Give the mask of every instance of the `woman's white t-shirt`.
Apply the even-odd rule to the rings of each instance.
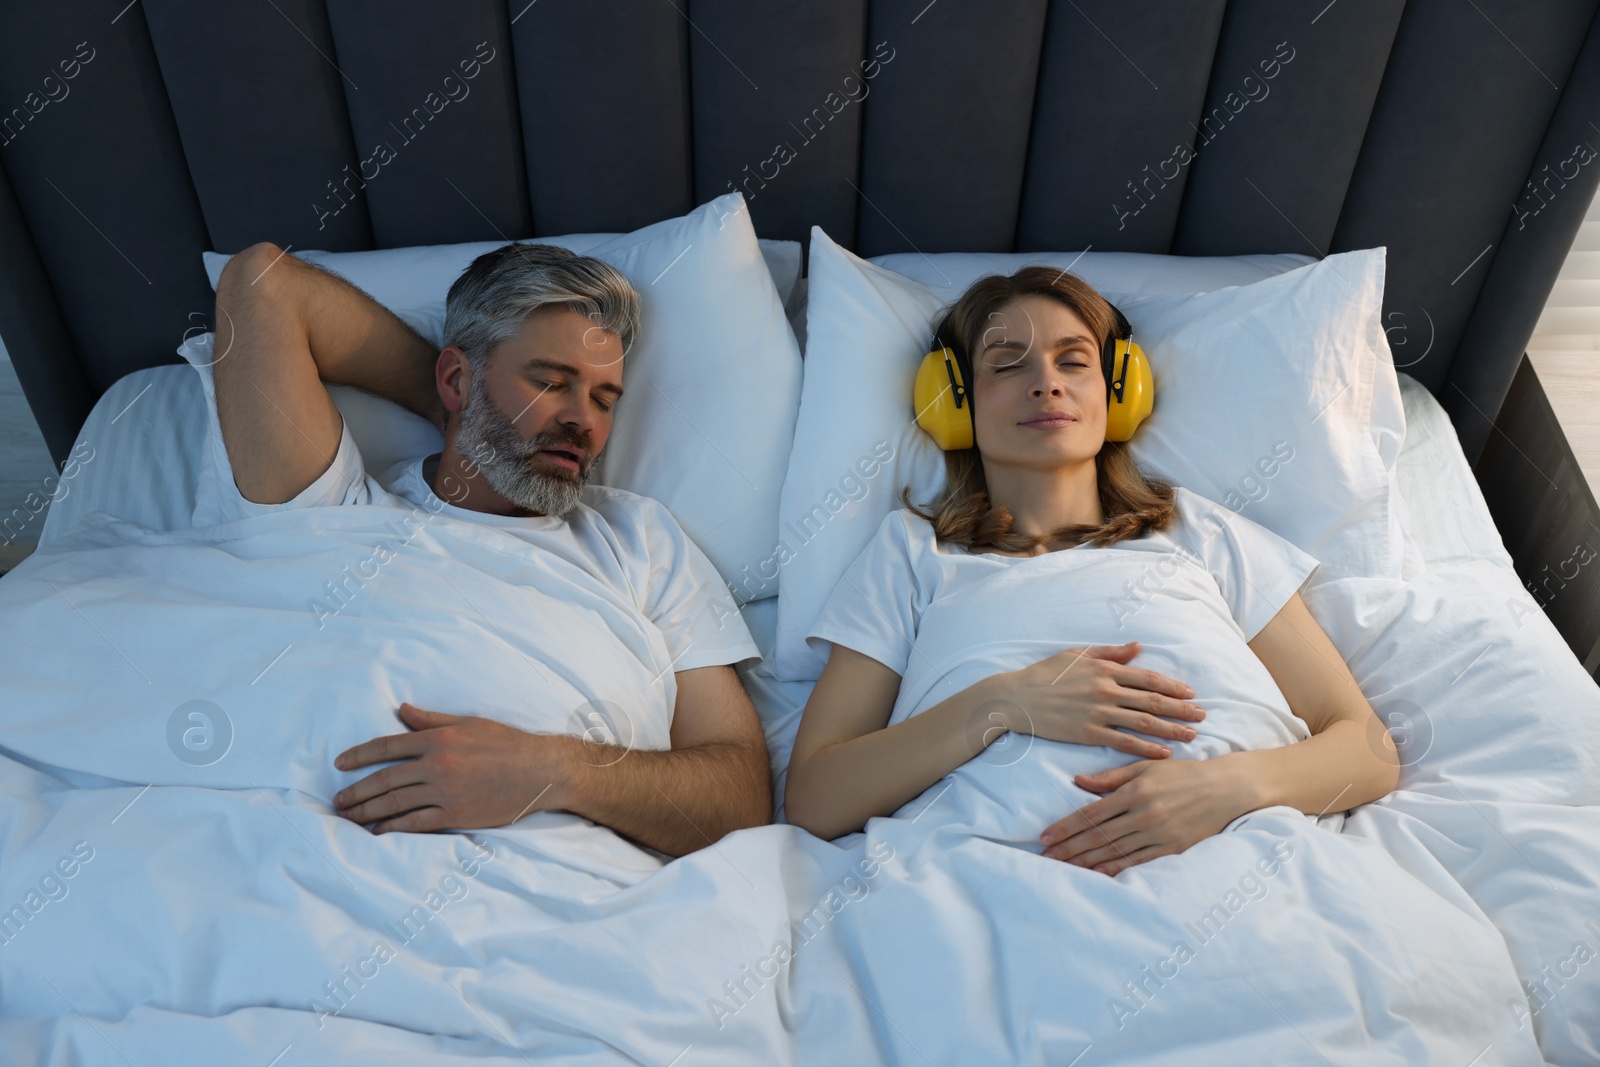
[[[1206,715],[1193,742],[1168,742],[1175,756],[1202,758],[1229,751],[1275,747],[1310,736],[1248,643],[1277,613],[1318,565],[1316,560],[1273,532],[1193,492],[1176,488],[1177,520],[1169,529],[1102,548],[1086,544],[1027,558],[980,552],[938,541],[930,523],[907,508],[887,514],[873,539],[849,567],[806,639],[824,655],[827,643],[844,645],[883,663],[903,678],[888,725],[893,725],[996,673],[1017,670],[1068,648],[1141,642],[1134,663],[1191,685]]]

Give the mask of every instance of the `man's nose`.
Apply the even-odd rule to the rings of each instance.
[[[597,425],[597,416],[584,398],[569,398],[562,405],[557,414],[557,421],[568,432],[587,438],[593,433]]]

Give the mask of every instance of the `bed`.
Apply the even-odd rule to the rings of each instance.
[[[1200,4],[1162,16],[1107,4],[1023,4],[1005,17],[955,2],[751,8],[714,4],[627,13],[548,3],[464,8],[451,22],[357,4],[295,4],[251,13],[155,2],[103,14],[8,11],[0,90],[26,100],[34,57],[49,56],[48,100],[0,148],[0,327],[61,469],[38,553],[0,582],[7,707],[0,725],[0,1044],[15,1062],[920,1063],[1597,1063],[1600,1052],[1600,694],[1514,572],[1470,468],[1594,183],[1591,169],[1504,220],[1525,176],[1566,158],[1600,82],[1594,3],[1504,6]],[[690,434],[675,404],[641,405],[601,477],[664,501],[721,571],[763,658],[739,668],[766,730],[777,799],[810,678],[783,665],[784,613],[816,590],[749,566],[785,520],[828,342],[819,283],[848,248],[911,286],[956,273],[946,254],[1069,249],[1092,272],[1139,253],[1186,271],[1215,256],[1241,273],[1168,290],[1180,302],[1387,246],[1387,273],[1368,323],[1389,354],[1397,422],[1384,470],[1403,506],[1393,573],[1331,580],[1307,598],[1404,753],[1402,787],[1378,803],[1312,818],[1282,807],[1252,813],[1187,853],[1110,878],[1042,861],[1027,834],[1061,814],[1071,787],[1047,757],[975,765],[860,833],[826,843],[784,823],[737,833],[672,863],[559,812],[494,831],[376,838],[330,814],[328,755],[365,721],[330,726],[305,691],[354,708],[361,685],[445,683],[416,636],[379,641],[344,663],[287,659],[301,589],[249,581],[231,610],[204,597],[229,575],[321,576],[339,556],[281,571],[267,530],[241,540],[189,530],[205,405],[173,348],[205,342],[219,256],[266,238],[328,259],[427,334],[439,284],[409,305],[404,254],[455,249],[429,268],[447,278],[470,248],[535,234],[625,261],[641,285],[675,286],[674,333],[638,365],[665,397],[694,357],[747,374]],[[424,59],[472,89],[357,199],[329,190],[395,102],[422,101],[438,80]],[[361,393],[335,392],[370,464],[430,448],[428,431]],[[185,760],[167,714],[202,689],[234,710],[221,757]],[[449,528],[429,532],[455,555],[445,576],[475,595],[506,549]],[[787,159],[769,145],[780,115],[804,116],[848,72],[830,128]],[[68,164],[109,144],[135,162],[138,181]],[[439,573],[392,567],[382,580],[427,605]],[[1068,150],[1054,133],[1087,125],[1108,142],[1111,162]],[[993,162],[985,175],[926,151],[934,132]],[[737,313],[739,343],[721,351],[691,324]],[[1151,91],[1091,99],[1104,64]],[[254,77],[270,78],[301,110],[252,104]],[[1000,53],[973,94],[948,75]],[[605,180],[577,181],[562,161],[577,147]],[[580,59],[564,43],[605,32],[613,47]],[[531,626],[501,635],[510,647],[555,638]],[[462,699],[495,698],[485,679],[458,679]],[[588,111],[546,106],[580,85]],[[462,174],[448,160],[470,149],[487,163]],[[138,92],[89,92],[97,75]],[[1172,138],[1205,151],[1174,161]]]

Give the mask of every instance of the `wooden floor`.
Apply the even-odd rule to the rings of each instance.
[[[29,509],[23,506],[30,494],[46,494],[45,479],[55,472],[51,458],[18,383],[12,365],[0,349],[0,524],[18,508],[26,517]],[[32,551],[46,513],[42,511],[23,526],[15,523],[8,528],[0,525],[0,573],[4,573]]]

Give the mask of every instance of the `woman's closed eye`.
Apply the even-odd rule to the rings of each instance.
[[[1055,361],[1057,366],[1086,368],[1092,366],[1087,356],[1080,352],[1073,352],[1064,355]],[[1027,362],[1025,358],[1003,363],[991,363],[990,367],[993,374],[1001,375],[1014,370],[1023,368]]]
[[[1090,365],[1082,359],[1067,359],[1056,362],[1058,366],[1063,366],[1086,367]],[[1011,364],[995,368],[994,373],[999,374],[1019,368],[1020,364]]]

